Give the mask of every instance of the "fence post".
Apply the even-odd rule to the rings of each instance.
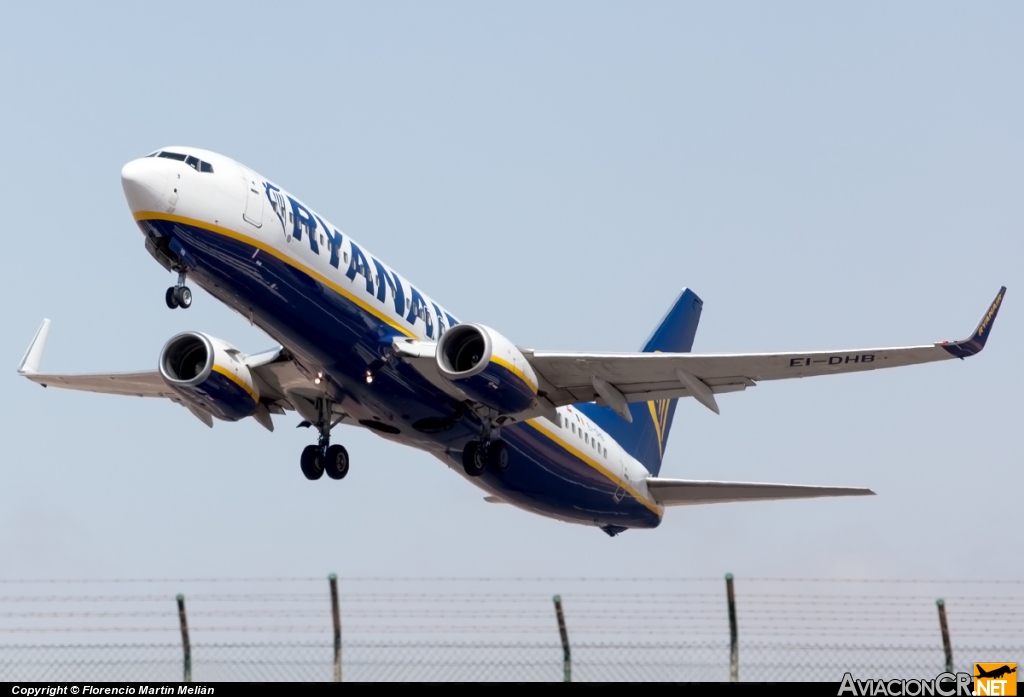
[[[334,637],[334,682],[342,682],[341,632],[340,613],[337,586],[337,575],[332,572],[329,576],[329,580],[332,608],[333,629]]]
[[[571,682],[571,654],[566,625],[560,595],[554,595],[553,599],[563,651],[563,682]]]
[[[183,682],[191,682],[191,674],[192,670],[191,663],[191,652],[187,621],[184,598],[184,594],[177,594],[177,598],[178,611],[183,649],[183,659],[184,663],[183,668],[184,673]]]
[[[951,644],[946,615],[944,599],[940,598],[936,600],[945,657],[946,672],[953,673],[953,660]]]
[[[738,682],[738,633],[734,589],[733,576],[730,572],[725,575],[726,584],[730,637],[730,662],[729,667],[730,673],[729,682]]]

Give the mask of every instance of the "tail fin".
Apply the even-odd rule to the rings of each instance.
[[[631,455],[641,462],[654,477],[659,473],[676,406],[677,398],[641,403],[631,403],[629,407],[634,422],[629,423],[609,408],[591,403],[581,404],[576,407],[613,438]],[[684,289],[643,347],[642,352],[670,352],[685,353],[691,350],[702,309],[702,300],[689,289]]]

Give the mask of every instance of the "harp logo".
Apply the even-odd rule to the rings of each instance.
[[[974,663],[974,689],[972,694],[976,696],[1017,696],[1017,663]]]
[[[651,417],[653,421],[657,437],[659,448],[659,455],[663,458],[663,451],[668,418],[670,411],[671,399],[662,399],[664,400],[651,401],[647,403],[649,407]]]

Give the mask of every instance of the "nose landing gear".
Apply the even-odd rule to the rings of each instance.
[[[173,309],[180,307],[184,309],[190,308],[192,301],[192,292],[185,284],[185,272],[179,270],[178,280],[175,286],[168,288],[165,294],[165,301],[168,308]]]

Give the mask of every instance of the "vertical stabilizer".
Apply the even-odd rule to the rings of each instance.
[[[676,406],[677,398],[656,401],[632,403],[628,406],[633,422],[628,422],[610,408],[592,403],[581,404],[576,407],[619,443],[627,452],[638,460],[655,476],[659,473]],[[684,289],[642,348],[642,352],[661,352],[684,353],[691,351],[702,308],[702,300],[689,289]]]

